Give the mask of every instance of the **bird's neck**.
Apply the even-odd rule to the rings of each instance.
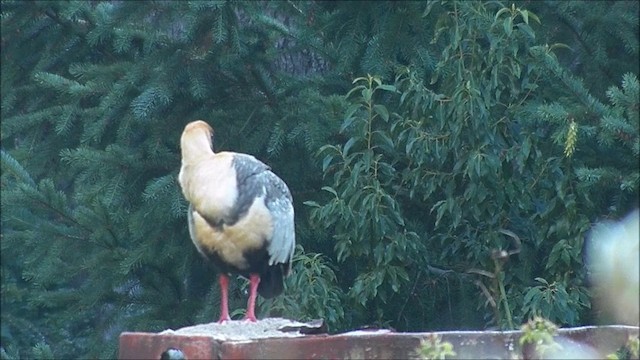
[[[189,164],[196,163],[202,160],[202,159],[212,157],[210,156],[215,155],[212,149],[210,140],[206,137],[200,136],[188,140],[184,139],[181,143],[182,159],[183,163]]]

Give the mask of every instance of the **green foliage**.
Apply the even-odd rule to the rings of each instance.
[[[611,106],[593,97],[580,81],[561,68],[554,55],[545,50],[535,49],[535,58],[543,59],[542,64],[557,76],[567,90],[577,95],[572,99],[564,99],[537,106],[532,110],[546,123],[556,144],[565,143],[565,153],[577,151],[571,163],[579,184],[579,189],[587,194],[586,201],[589,206],[592,201],[597,208],[608,207],[615,216],[622,216],[638,203],[639,178],[637,164],[640,159],[639,153],[638,134],[640,130],[638,110],[638,82],[637,75],[628,73],[623,76],[621,88],[612,85],[606,93]]]
[[[404,330],[499,327],[507,329],[537,314],[563,325],[589,324],[590,297],[582,258],[583,236],[597,219],[624,215],[639,202],[637,2],[494,2],[470,1],[377,2],[364,6],[356,2],[23,2],[2,0],[1,155],[2,241],[1,357],[113,358],[120,331],[159,331],[213,320],[217,313],[218,293],[214,274],[203,263],[190,242],[186,226],[185,203],[176,182],[179,165],[178,137],[187,121],[204,118],[215,127],[215,149],[251,153],[270,165],[291,187],[295,202],[298,249],[285,296],[259,303],[259,313],[303,319],[325,318],[333,332],[372,324]],[[231,308],[242,309],[247,300],[236,282],[231,289]]]
[[[323,31],[323,49],[343,81],[351,81],[355,75],[365,73],[376,74],[382,78],[393,76],[396,65],[423,64],[428,68],[433,68],[439,55],[425,40],[432,36],[432,30],[428,15],[438,2],[419,2],[415,1],[391,2],[370,2],[364,7],[356,2],[350,2],[338,4],[329,2],[316,2],[310,10],[311,18],[317,17],[317,28]]]
[[[269,300],[259,299],[262,308],[270,309],[270,315],[284,316],[301,321],[308,321],[316,319],[324,319],[330,331],[335,331],[343,326],[345,312],[342,306],[344,295],[341,290],[333,285],[336,281],[335,271],[330,265],[327,258],[321,254],[304,252],[301,245],[297,245],[296,255],[294,257],[294,265],[291,276],[286,279],[287,289],[291,289],[290,295]],[[303,292],[296,289],[304,289]]]
[[[0,349],[0,359],[5,360],[9,360],[26,358],[41,359],[55,359],[50,346],[43,342],[39,342],[31,348],[27,355],[23,353],[20,353],[20,351],[12,346],[9,346],[7,350],[4,348]]]
[[[433,359],[439,359],[443,360],[448,357],[452,357],[456,356],[456,354],[451,343],[447,342],[442,342],[440,336],[433,334],[435,335],[430,335],[421,341],[421,344],[416,353],[418,359],[430,360]]]
[[[318,177],[318,168],[298,177],[299,170],[279,171],[284,163],[311,157],[311,149],[302,156],[296,153],[323,143],[331,125],[331,106],[340,109],[340,102],[311,88],[301,94],[307,99],[317,99],[317,105],[304,110],[286,95],[301,87],[300,80],[284,76],[272,65],[279,56],[293,50],[272,51],[269,45],[275,43],[280,33],[262,25],[267,14],[278,9],[282,15],[290,11],[284,4],[238,3],[131,3],[3,2],[2,205],[2,341],[3,349],[18,348],[21,354],[43,341],[58,358],[115,357],[118,334],[124,330],[159,331],[213,319],[213,276],[203,264],[189,240],[185,217],[186,205],[176,181],[179,164],[178,138],[186,122],[199,118],[210,120],[216,129],[216,150],[233,147],[235,151],[250,152],[270,163],[297,190]],[[315,312],[317,316],[331,315],[333,324],[341,319],[342,310],[330,296],[319,303],[329,306]],[[339,294],[326,267],[313,276],[325,276],[320,283],[330,294]],[[243,307],[246,300],[236,289],[231,305]],[[296,315],[314,305],[305,304]],[[324,122],[316,123],[308,111]],[[304,169],[304,161],[295,165]]]
[[[408,283],[409,275],[405,269],[420,252],[417,234],[407,229],[399,212],[400,208],[391,185],[395,174],[393,166],[383,158],[392,151],[394,144],[379,124],[389,124],[389,112],[383,105],[375,104],[373,99],[381,92],[393,92],[396,88],[381,83],[380,79],[370,76],[354,80],[356,86],[349,94],[357,95],[342,126],[343,130],[353,134],[342,147],[328,145],[321,148],[320,152],[324,155],[323,168],[327,171],[335,170],[333,187],[323,187],[324,191],[332,195],[332,201],[323,207],[312,201],[306,204],[318,208],[311,219],[328,227],[336,226],[335,247],[338,261],[343,262],[352,258],[368,260],[354,264],[360,268],[347,296],[357,305],[365,308],[369,300],[378,299],[384,302]]]
[[[630,72],[637,74],[638,70],[639,40],[639,21],[640,5],[633,1],[598,2],[586,1],[543,1],[527,3],[530,10],[536,12],[545,23],[554,25],[541,27],[539,34],[542,43],[562,43],[568,46],[559,51],[558,56],[562,65],[573,74],[582,78],[590,92],[598,97],[604,97],[607,89],[613,84],[618,83],[623,74]]]
[[[640,341],[638,337],[639,336],[634,337],[630,336],[627,342],[627,347],[629,350],[631,356],[637,358],[640,356]]]
[[[615,353],[607,355],[607,359],[613,360],[624,359],[638,359],[640,355],[640,342],[638,336],[632,336],[630,335],[627,342],[625,346],[623,346],[619,349]]]
[[[519,340],[519,346],[526,346],[528,345],[533,347],[533,351],[529,356],[538,357],[543,357],[550,352],[560,349],[560,345],[555,342],[554,337],[557,333],[557,327],[553,322],[541,317],[534,317],[525,324],[523,325],[521,329],[523,333]]]
[[[388,295],[407,298],[403,291],[420,272],[411,269],[447,268],[446,275],[476,287],[481,304],[493,309],[489,322],[504,328],[538,312],[562,324],[577,324],[590,307],[589,293],[583,282],[582,245],[595,207],[585,190],[576,187],[571,164],[558,155],[555,145],[562,145],[575,162],[581,161],[580,132],[570,113],[577,104],[606,118],[608,107],[588,92],[581,81],[561,68],[552,51],[562,46],[538,46],[531,21],[539,18],[531,12],[517,7],[499,8],[493,4],[452,2],[430,7],[430,14],[438,13],[430,44],[440,47],[441,56],[432,70],[399,67],[394,84],[387,84],[375,75],[357,79],[348,95],[352,104],[340,130],[347,138],[339,145],[328,145],[320,149],[324,172],[331,185],[322,189],[329,195],[324,204],[313,202],[315,220],[334,233],[337,260],[350,259],[359,276],[345,279],[350,287],[349,295],[354,305],[375,302],[377,313],[362,311],[361,316],[375,322],[392,316],[379,310],[398,301]],[[566,87],[570,91],[563,101],[545,104],[548,95]],[[553,280],[544,287],[534,285],[533,279],[542,276]],[[551,140],[540,120],[553,122]],[[612,166],[633,178],[635,168]],[[411,306],[432,313],[425,301]],[[470,298],[475,289],[468,285],[461,296]],[[561,82],[548,83],[547,73],[555,74]],[[628,194],[637,196],[638,188],[631,186]],[[632,202],[626,202],[618,208],[629,210]],[[599,193],[601,187],[589,187]]]
[[[553,317],[563,324],[572,324],[577,322],[576,318],[577,314],[574,309],[584,307],[589,307],[590,301],[587,293],[585,289],[578,289],[572,292],[568,292],[563,282],[556,282],[549,284],[544,278],[536,278],[535,280],[542,285],[530,287],[523,299],[523,307],[522,311],[525,315],[531,317],[537,316],[545,318]]]

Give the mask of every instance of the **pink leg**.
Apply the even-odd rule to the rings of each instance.
[[[250,294],[248,302],[247,309],[245,317],[245,320],[253,322],[257,321],[255,314],[255,303],[257,294],[257,290],[260,280],[259,274],[250,274]]]
[[[218,323],[222,323],[230,320],[228,309],[228,288],[229,280],[228,276],[224,274],[219,274],[219,281],[221,293],[221,314]]]

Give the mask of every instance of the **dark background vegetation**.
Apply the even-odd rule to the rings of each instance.
[[[1,357],[40,358],[115,357],[120,331],[158,331],[215,320],[219,306],[215,276],[198,256],[188,237],[184,202],[176,180],[180,165],[179,136],[186,122],[204,118],[215,128],[215,149],[251,153],[271,166],[289,185],[295,198],[297,246],[294,268],[283,297],[259,303],[259,316],[281,316],[301,320],[325,318],[332,333],[367,326],[392,327],[400,331],[515,328],[537,313],[564,327],[595,323],[583,249],[585,236],[595,221],[620,218],[638,205],[638,10],[638,1],[421,1],[417,2],[179,1],[1,1],[2,122]],[[238,280],[232,290],[231,309],[244,309],[246,284]]]

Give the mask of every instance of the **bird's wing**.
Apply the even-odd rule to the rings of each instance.
[[[233,165],[236,171],[238,188],[238,199],[234,213],[241,217],[248,209],[256,197],[263,197],[264,202],[272,217],[273,234],[268,241],[269,264],[290,263],[295,247],[294,213],[290,191],[282,179],[270,171],[269,167],[252,156],[240,154],[235,154]]]
[[[295,244],[294,213],[292,202],[292,197],[288,188],[284,182],[271,171],[268,171],[263,174],[266,179],[266,191],[265,204],[272,214],[273,220],[273,235],[268,250],[270,257],[270,265],[277,263],[286,263],[290,264],[294,252]]]

